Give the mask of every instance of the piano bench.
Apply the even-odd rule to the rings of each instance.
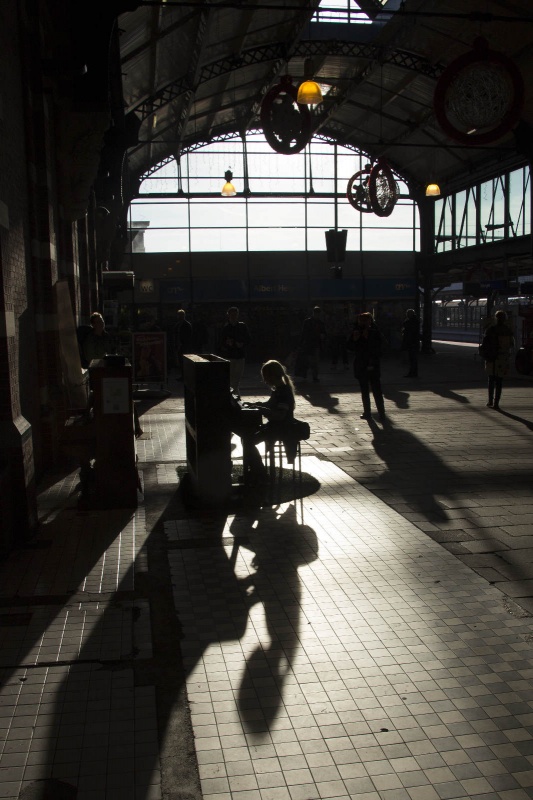
[[[288,468],[292,465],[292,474],[293,482],[296,478],[296,472],[298,472],[300,483],[302,479],[301,462],[301,444],[299,440],[290,443],[293,449],[294,457],[291,464],[287,459],[285,451],[285,444],[283,440],[279,439],[274,441],[265,441],[265,462],[268,466],[270,481],[274,482],[276,478],[276,470],[278,470],[277,475],[279,482],[282,478],[283,464],[284,457]]]

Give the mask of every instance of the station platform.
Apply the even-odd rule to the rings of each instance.
[[[311,438],[303,444],[302,483],[284,473],[281,489],[241,498],[224,510],[190,508],[181,491],[185,462],[183,387],[171,380],[169,397],[143,401],[139,408],[143,433],[136,446],[145,494],[136,510],[79,510],[77,470],[47,475],[39,495],[40,528],[35,538],[0,562],[0,797],[15,800],[395,800],[525,800],[533,797],[533,376],[511,375],[504,385],[500,412],[487,407],[485,375],[475,345],[435,342],[435,354],[420,357],[420,378],[409,379],[399,355],[383,360],[386,419],[360,420],[361,402],[351,370],[323,365],[319,383],[297,383],[297,416],[310,422]],[[241,389],[243,399],[266,397],[257,366],[249,363]]]

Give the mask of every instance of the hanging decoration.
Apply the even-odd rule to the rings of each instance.
[[[260,117],[265,137],[272,149],[281,154],[292,154],[297,153],[304,149],[311,137],[311,116],[308,106],[297,103],[297,90],[292,84],[292,79],[288,74],[281,78],[280,83],[271,88],[264,98],[261,105]]]
[[[392,212],[396,204],[399,194],[398,187],[387,161],[385,158],[379,158],[371,169],[368,184],[368,189],[372,211],[379,217],[388,217]]]
[[[355,173],[349,181],[347,187],[347,197],[351,205],[358,211],[365,213],[374,213],[378,216],[385,217],[390,215],[397,201],[399,193],[398,187],[387,161],[383,158],[379,158],[374,166],[367,164],[364,169]]]
[[[367,164],[364,169],[357,172],[350,178],[347,187],[347,198],[352,206],[358,211],[365,213],[371,213],[372,211],[368,186],[371,169],[371,165]]]
[[[485,39],[479,37],[474,42],[472,50],[451,62],[439,78],[434,95],[434,108],[437,119],[442,129],[449,137],[463,145],[485,145],[502,138],[519,120],[524,100],[524,86],[521,74],[514,62],[502,53],[490,49]]]

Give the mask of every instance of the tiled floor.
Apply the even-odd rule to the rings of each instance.
[[[514,619],[502,609],[501,594],[418,530],[329,463],[307,458],[304,467],[321,481],[320,493],[303,500],[303,515],[298,503],[228,518],[220,541],[205,547],[179,549],[169,554],[175,601],[184,629],[183,649],[203,795],[208,800],[303,800],[314,798],[429,800],[433,798],[506,798],[516,800],[533,797],[533,669],[530,619]]]
[[[157,751],[157,726],[155,717],[153,689],[134,686],[131,671],[123,670],[115,672],[102,670],[99,664],[80,664],[50,666],[34,669],[20,669],[5,682],[1,691],[3,733],[6,737],[1,759],[0,797],[17,797],[21,786],[30,786],[51,778],[78,787],[78,798],[160,798],[158,773],[153,767]]]
[[[0,571],[0,798],[19,798],[19,791],[51,788],[53,780],[61,782],[54,795],[34,794],[30,797],[70,797],[58,793],[70,786],[77,792],[71,796],[80,800],[157,800],[161,797],[158,761],[158,731],[154,686],[135,685],[135,664],[152,658],[149,603],[135,596],[135,576],[146,571],[144,508],[133,512],[76,512],[71,492],[76,476],[59,481],[42,495],[41,515],[46,522],[36,540],[7,559]]]
[[[145,487],[144,501],[136,511],[77,511],[75,474],[52,476],[40,497],[41,529],[37,538],[0,564],[0,798],[18,799],[21,792],[59,800],[334,800],[524,800],[533,796],[533,630],[527,584],[533,576],[533,487],[531,483],[531,382],[506,387],[504,413],[499,416],[484,409],[484,383],[471,379],[471,362],[460,348],[426,367],[418,386],[385,378],[390,424],[362,423],[350,374],[324,375],[321,386],[299,390],[298,414],[311,422],[312,437],[304,446],[303,472],[316,478],[317,492],[293,501],[240,505],[227,512],[186,508],[179,499],[179,469],[185,457],[182,399],[177,395],[144,413],[137,451]],[[244,392],[263,392],[249,375]]]

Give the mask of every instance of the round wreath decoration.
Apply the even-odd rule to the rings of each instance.
[[[304,149],[311,137],[311,116],[308,105],[297,104],[297,90],[292,84],[292,78],[287,75],[282,77],[280,83],[271,88],[264,97],[261,105],[260,118],[266,140],[274,151],[283,154],[292,154],[297,153]]]
[[[524,84],[520,71],[512,60],[500,52],[489,49],[488,44],[481,36],[474,41],[472,50],[451,62],[439,78],[434,93],[434,110],[440,126],[449,137],[463,145],[482,145],[492,143],[506,134],[519,120],[524,100]]]
[[[372,213],[372,209],[368,187],[371,170],[370,164],[366,164],[366,168],[355,173],[349,180],[347,187],[347,198],[351,205],[358,211],[365,213]]]
[[[368,189],[372,211],[379,217],[386,217],[391,214],[396,204],[399,194],[398,187],[388,163],[385,158],[378,158],[377,163],[371,168],[368,184]]]
[[[399,195],[398,187],[387,161],[383,158],[379,158],[374,166],[367,164],[364,169],[357,172],[350,178],[347,187],[347,199],[356,210],[365,213],[374,213],[378,216],[385,217],[391,214]]]

